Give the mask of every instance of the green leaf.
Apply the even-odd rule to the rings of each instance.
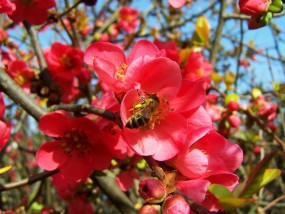
[[[44,207],[44,205],[37,202],[33,202],[30,208],[30,211],[41,211]]]
[[[246,205],[252,203],[256,202],[256,199],[237,198],[231,197],[224,197],[219,200],[219,204],[226,210],[229,211]]]
[[[279,169],[267,169],[268,166],[270,161],[275,155],[277,152],[277,150],[275,150],[265,156],[252,170],[247,180],[243,190],[240,193],[239,197],[245,198],[249,198],[267,184],[273,180],[282,173]]]
[[[232,194],[225,186],[217,184],[211,184],[208,188],[209,192],[211,192],[216,198],[220,199],[226,197],[231,197],[232,195]]]

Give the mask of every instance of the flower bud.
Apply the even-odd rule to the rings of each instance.
[[[270,0],[239,0],[239,2],[240,12],[247,15],[259,15],[268,11],[268,8],[271,2]]]
[[[190,214],[190,208],[185,199],[180,195],[175,194],[177,195],[172,195],[168,197],[167,197],[162,206],[162,214],[170,214],[174,213],[179,214],[179,213],[184,214]]]
[[[248,28],[251,29],[255,29],[263,27],[267,25],[272,17],[272,13],[270,12],[265,13],[260,15],[255,15],[251,17],[248,23]]]
[[[138,191],[140,195],[146,202],[153,203],[158,203],[163,201],[166,195],[166,189],[163,184],[160,180],[153,178],[149,178],[151,179],[147,179],[140,182]]]
[[[239,103],[235,101],[231,100],[233,101],[230,101],[227,105],[227,109],[230,111],[237,111],[239,108]]]
[[[145,205],[140,209],[138,214],[160,214],[161,212],[161,207],[160,205],[152,204],[147,204]]]
[[[233,114],[228,117],[228,121],[232,127],[236,128],[240,126],[241,122],[241,121],[238,115],[234,114]]]

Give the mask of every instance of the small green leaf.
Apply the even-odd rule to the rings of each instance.
[[[246,205],[250,203],[252,203],[256,202],[256,199],[237,198],[231,197],[226,197],[219,199],[219,203],[225,210],[229,211]]]
[[[209,192],[211,192],[216,198],[220,199],[226,197],[231,197],[232,195],[232,194],[225,186],[217,184],[211,184],[208,188]]]
[[[44,208],[43,204],[41,204],[37,202],[33,202],[30,208],[30,211],[40,211]]]
[[[245,198],[249,198],[267,184],[273,180],[282,173],[279,169],[267,169],[268,166],[270,161],[275,155],[277,152],[277,150],[275,150],[265,156],[252,170],[247,180],[243,190],[240,193],[239,197]]]

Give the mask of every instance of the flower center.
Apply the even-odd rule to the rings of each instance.
[[[73,129],[72,131],[68,132],[66,132],[62,138],[62,141],[61,146],[64,150],[64,151],[67,155],[72,156],[72,153],[77,153],[78,157],[81,157],[88,153],[91,146],[91,142],[89,142],[87,136],[83,130],[81,130]]]
[[[170,107],[169,104],[168,100],[167,100],[164,95],[161,99],[155,94],[149,94],[145,92],[144,92],[146,96],[142,97],[138,92],[138,94],[141,99],[141,101],[139,102],[135,102],[132,109],[129,110],[133,112],[131,116],[128,120],[126,124],[126,127],[132,129],[136,128],[140,128],[144,130],[153,129],[155,129],[154,128],[156,124],[160,124],[160,121],[166,118],[167,116],[167,112],[169,111],[173,111],[173,108]]]
[[[26,6],[31,5],[33,2],[33,0],[22,0],[21,3]]]
[[[120,67],[118,68],[117,66],[115,74],[118,79],[122,81],[124,80],[126,71],[128,67],[128,65],[124,63],[120,63]]]
[[[71,59],[67,54],[63,54],[60,59],[61,63],[65,65],[66,69],[72,69],[74,67],[74,63]]]

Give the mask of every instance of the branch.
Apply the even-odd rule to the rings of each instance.
[[[59,169],[55,169],[57,170],[49,171],[45,171],[43,172],[22,180],[20,181],[7,184],[1,185],[0,188],[0,192],[1,192],[17,188],[22,187],[27,185],[32,184],[38,181],[39,181],[59,172]]]
[[[44,109],[36,103],[36,101],[32,98],[19,87],[10,77],[1,67],[0,69],[0,90],[2,91],[10,97],[13,101],[19,105],[25,110],[29,113],[28,114],[35,118],[37,121],[44,114],[46,113]]]
[[[51,107],[52,112],[53,111],[58,110],[63,110],[67,111],[80,113],[84,112],[94,114],[105,118],[114,122],[120,126],[121,128],[122,126],[122,124],[120,120],[116,115],[116,113],[109,111],[108,110],[92,106],[88,104],[77,105],[75,104],[64,104],[60,105],[55,105]]]
[[[215,33],[216,36],[213,42],[213,44],[211,50],[210,57],[210,61],[212,65],[215,65],[216,61],[216,57],[219,49],[220,41],[222,37],[222,32],[224,27],[224,23],[225,21],[223,17],[223,15],[227,5],[227,1],[225,0],[220,0],[221,4],[219,13],[219,17],[217,29]]]
[[[38,38],[37,33],[34,29],[28,22],[24,21],[23,23],[31,39],[31,42],[34,50],[37,57],[40,69],[41,72],[45,70],[47,67],[45,59],[43,55],[42,51]]]
[[[108,176],[104,173],[100,171],[101,172],[95,172],[92,178],[96,180],[98,184],[101,189],[108,197],[117,208],[123,213],[130,214],[134,214],[138,211],[134,209],[134,205],[132,203],[128,198],[118,187],[115,183],[115,180],[109,176]]]

